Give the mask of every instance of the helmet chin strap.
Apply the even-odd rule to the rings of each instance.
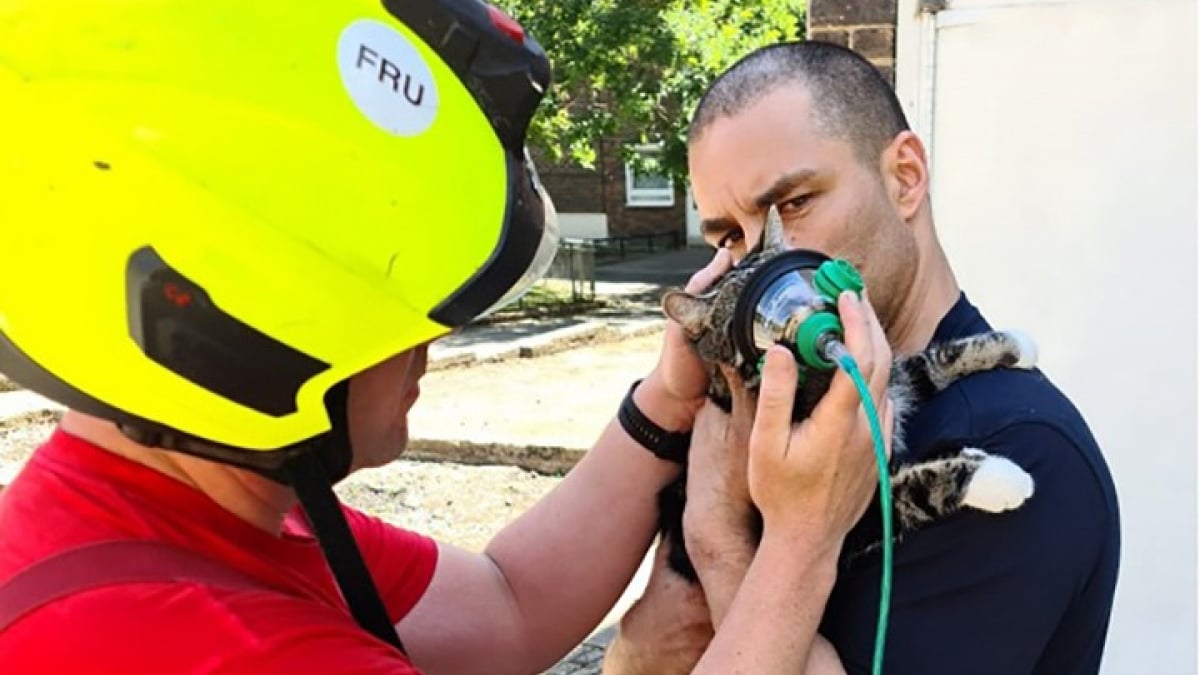
[[[352,458],[347,409],[349,384],[343,381],[332,388],[324,398],[332,429],[327,433],[291,447],[258,465],[248,460],[247,452],[195,439],[183,434],[141,423],[121,423],[117,425],[127,437],[146,446],[171,449],[250,469],[294,489],[314,535],[318,541],[343,597],[356,621],[367,631],[406,653],[390,619],[331,486],[349,474]]]
[[[320,455],[316,452],[300,453],[288,460],[283,469],[296,493],[333,574],[354,618],[364,629],[404,652],[404,648],[385,608],[355,540],[346,522],[339,502],[332,489],[332,484]]]
[[[382,640],[407,653],[391,621],[344,516],[340,503],[332,489],[333,482],[347,475],[351,459],[349,428],[347,416],[348,383],[343,382],[332,389],[325,398],[331,422],[331,431],[315,441],[311,450],[293,455],[281,467],[283,476],[294,489],[351,613],[362,627]]]

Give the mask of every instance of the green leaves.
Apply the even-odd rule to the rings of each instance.
[[[686,125],[706,86],[727,67],[758,46],[799,38],[803,34],[805,2],[801,0],[501,0],[497,3],[515,17],[549,54],[555,81],[534,122],[529,142],[557,162],[566,158],[591,168],[600,138],[618,135],[632,143],[663,142],[662,168],[681,181],[686,178]]]

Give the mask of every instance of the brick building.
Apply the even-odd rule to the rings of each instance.
[[[617,139],[606,139],[600,143],[594,170],[574,165],[539,165],[541,176],[557,208],[564,236],[588,238],[614,237],[638,234],[684,233],[686,221],[686,190],[663,177],[639,175],[621,161]]]
[[[826,41],[851,48],[871,61],[887,78],[889,82],[895,83],[895,33],[897,14],[897,0],[809,0],[807,34],[810,39]]]
[[[557,207],[564,236],[586,238],[615,237],[628,235],[676,233],[689,243],[700,243],[698,223],[686,186],[672,183],[663,177],[636,173],[620,160],[618,139],[605,139],[598,149],[595,169],[586,169],[578,166],[539,164],[542,178]],[[808,0],[806,35],[847,46],[869,58],[894,84],[896,0]]]

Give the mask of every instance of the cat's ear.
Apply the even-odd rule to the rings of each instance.
[[[692,337],[698,337],[703,331],[707,317],[710,311],[710,300],[703,297],[697,297],[683,291],[671,290],[664,295],[662,305],[666,315],[680,324],[688,335]]]
[[[788,248],[788,244],[784,230],[782,219],[776,206],[772,205],[768,212],[763,235],[765,244],[764,249],[769,251],[780,250],[784,250]]]

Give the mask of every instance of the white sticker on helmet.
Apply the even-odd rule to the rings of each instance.
[[[438,94],[430,68],[408,38],[397,30],[379,21],[361,18],[342,30],[337,49],[338,66],[343,83],[356,106],[374,124],[395,135],[412,136],[424,133],[433,122],[438,109]]]

